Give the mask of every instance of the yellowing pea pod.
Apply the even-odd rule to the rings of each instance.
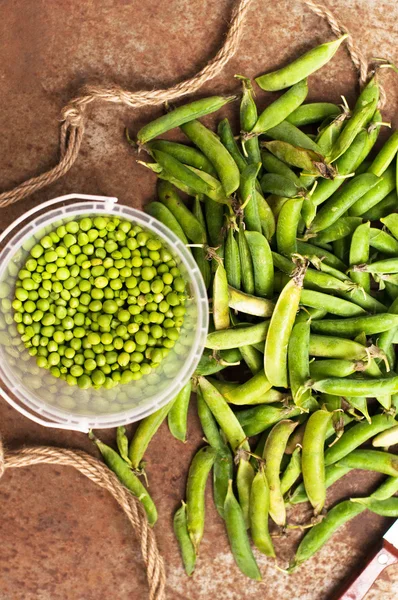
[[[393,427],[382,432],[375,436],[372,440],[372,445],[375,447],[380,447],[387,448],[393,445],[398,444],[398,424]]]
[[[214,277],[213,284],[213,318],[215,330],[226,329],[230,326],[230,322],[228,301],[229,299],[228,284],[226,272],[221,262],[217,267]]]
[[[286,92],[276,100],[265,108],[258,118],[254,126],[251,128],[250,133],[257,136],[280,124],[283,121],[296,109],[303,103],[308,93],[307,79],[303,79],[294,85]]]
[[[243,313],[263,317],[267,317],[271,315],[275,306],[275,304],[270,300],[245,293],[230,286],[228,286],[229,298],[229,307]]]
[[[266,337],[269,325],[269,320],[254,324],[256,325],[242,324],[225,330],[215,331],[208,334],[205,346],[210,349],[219,350],[238,348],[242,346],[251,345],[264,341]]]
[[[343,36],[336,40],[317,46],[301,56],[286,66],[276,71],[268,73],[256,78],[256,82],[264,91],[277,91],[293,85],[299,81],[310,75],[326,64],[334,55],[337,50],[348,34],[344,34]]]
[[[137,138],[139,144],[144,144],[156,137],[193,119],[199,118],[216,111],[229,102],[236,100],[236,96],[214,96],[192,102],[176,108],[168,113],[149,123],[139,130]]]
[[[226,195],[229,196],[238,189],[240,181],[240,176],[238,167],[229,152],[214,133],[197,120],[191,120],[180,126],[183,132],[202,152],[210,161],[213,165],[223,186]]]
[[[290,143],[274,140],[276,141],[262,142],[261,146],[265,148],[275,156],[289,165],[302,169],[308,173],[312,173],[317,176],[321,175],[322,177],[333,178],[336,174],[335,169],[329,166],[325,163],[322,155],[311,150],[306,149],[294,146]]]

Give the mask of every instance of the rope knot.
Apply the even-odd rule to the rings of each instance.
[[[64,121],[67,125],[75,127],[79,127],[83,124],[84,116],[84,108],[75,104],[73,101],[63,108],[61,115],[61,121]]]

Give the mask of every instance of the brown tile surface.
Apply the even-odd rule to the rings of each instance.
[[[222,40],[233,4],[232,0],[146,0],[46,1],[2,0],[0,11],[0,147],[1,189],[6,189],[54,164],[57,154],[58,119],[61,108],[84,82],[118,83],[132,90],[168,85],[194,74],[216,52]],[[126,519],[111,498],[71,469],[44,466],[7,472],[0,485],[0,600],[84,600],[113,598],[135,600],[146,598],[146,583],[138,546]],[[290,577],[277,570],[266,560],[259,558],[264,577],[264,584],[249,582],[235,568],[226,540],[223,524],[211,505],[210,490],[205,535],[196,572],[190,581],[184,576],[172,530],[172,514],[184,493],[185,477],[191,456],[200,443],[200,433],[193,405],[190,416],[189,441],[185,446],[172,439],[164,425],[146,453],[151,490],[160,512],[156,535],[167,564],[169,600],[266,600],[277,599],[326,600],[348,573],[361,562],[391,522],[367,512],[343,528],[319,554]],[[136,132],[143,123],[161,113],[160,107],[133,111],[112,105],[98,105],[92,108],[80,157],[68,175],[44,191],[1,213],[1,228],[38,202],[72,191],[119,196],[120,201],[139,208],[154,195],[154,178],[135,163],[133,154],[122,138],[125,125]],[[331,37],[328,27],[298,1],[253,0],[239,51],[221,75],[203,87],[199,94],[236,91],[235,72],[251,76],[284,63],[295,54]],[[352,32],[368,56],[389,56],[397,61],[398,9],[394,0],[348,2],[333,0],[328,4]],[[0,431],[9,448],[25,443],[43,443],[94,450],[83,434],[47,430],[30,422],[0,401]],[[343,93],[351,103],[356,94],[354,69],[343,49],[336,60],[310,79],[310,100],[338,100]],[[357,473],[333,489],[329,500],[372,489],[374,478]],[[367,596],[368,600],[392,600],[398,596],[398,573],[391,568]],[[389,102],[384,115],[398,125],[396,111],[398,84],[394,74],[383,72]],[[294,532],[276,541],[283,565],[288,561],[301,534]],[[105,440],[113,441],[114,431],[100,432]],[[266,94],[257,94],[260,107],[269,100]],[[307,515],[294,512],[292,519],[303,519]],[[225,113],[236,116],[236,109],[229,106]]]

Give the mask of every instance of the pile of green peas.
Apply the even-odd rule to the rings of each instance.
[[[18,273],[12,306],[17,330],[30,355],[36,357],[37,366],[50,370],[51,374],[83,389],[92,387],[110,389],[120,383],[124,384],[140,379],[155,369],[174,347],[184,320],[186,296],[186,284],[171,253],[154,234],[128,221],[108,216],[95,216],[69,221],[43,236],[32,248],[23,268]]]

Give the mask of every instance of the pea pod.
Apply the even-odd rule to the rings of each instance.
[[[195,375],[200,375],[207,376],[218,372],[228,367],[230,362],[231,365],[239,363],[242,358],[239,349],[228,349],[230,350],[220,351],[218,357],[215,357],[213,352],[209,350],[204,351],[195,371]]]
[[[261,371],[263,366],[263,358],[262,353],[255,348],[251,345],[247,345],[249,346],[244,346],[240,348],[241,353],[243,359],[248,367],[252,373],[254,375]]]
[[[290,167],[282,160],[267,150],[262,150],[261,155],[262,164],[265,170],[270,173],[274,173],[284,177],[291,180],[297,187],[301,187],[302,183],[300,179]]]
[[[128,456],[128,439],[126,433],[126,429],[124,426],[120,426],[117,428],[116,441],[118,450],[121,457],[131,466],[130,460]]]
[[[214,96],[192,102],[179,107],[168,113],[149,123],[139,130],[137,137],[139,144],[144,144],[156,137],[193,119],[199,118],[216,111],[226,104],[236,99],[235,96],[224,97],[220,96]]]
[[[316,244],[320,245],[325,244],[339,240],[352,234],[358,226],[362,223],[362,219],[359,217],[340,217],[339,219],[315,235],[314,239]],[[313,227],[314,223],[310,226]]]
[[[237,348],[242,346],[251,345],[265,340],[269,325],[269,321],[264,321],[254,325],[241,325],[224,330],[213,332],[208,334],[206,342],[206,348],[218,350]]]
[[[196,552],[189,535],[187,527],[186,504],[182,501],[182,506],[177,510],[174,516],[173,525],[175,535],[179,544],[185,570],[187,575],[190,576],[194,572],[196,561]]]
[[[303,103],[308,93],[307,79],[303,79],[294,85],[286,92],[276,100],[265,108],[258,118],[255,124],[249,131],[253,134],[259,135],[278,125],[283,121],[296,109]]]
[[[296,318],[296,323],[302,322],[306,322],[312,320],[322,319],[327,313],[327,311],[323,309],[317,309],[311,308],[301,307],[299,312]]]
[[[208,250],[204,247],[193,247],[192,250],[193,255],[197,264],[202,275],[203,279],[206,289],[208,289],[210,285],[211,281],[211,267],[206,255]],[[205,233],[206,239],[205,245],[207,245],[207,237],[206,226],[202,210],[201,203],[198,197],[195,197],[192,210],[192,214],[197,220],[200,225]]]
[[[204,399],[225,435],[234,453],[239,447],[250,452],[250,448],[242,428],[233,412],[222,395],[217,391],[213,385],[204,378],[200,376],[199,381],[199,385]]]
[[[326,434],[326,430],[333,414],[324,410],[317,410],[310,416],[306,426],[303,440],[302,455],[302,468],[304,484],[306,492],[316,515],[322,511],[326,497],[325,471],[324,456],[324,446]]]
[[[227,197],[221,182],[215,178],[211,175],[205,172],[195,168],[188,165],[187,168],[195,173],[199,177],[205,181],[209,186],[209,190],[207,196],[216,202],[223,204],[227,204],[231,209],[231,199]],[[184,191],[190,195],[195,195],[189,186],[187,190],[176,184],[179,180],[174,178],[174,181],[171,177],[170,181],[180,189]],[[162,174],[158,175],[161,179]]]
[[[281,478],[281,492],[284,496],[288,492],[295,483],[300,476],[302,472],[301,465],[301,447],[296,447],[292,454],[289,462]]]
[[[160,181],[158,188],[159,200],[166,206],[177,220],[189,240],[196,244],[201,244],[206,243],[206,233],[203,227],[181,200],[178,194],[172,185],[166,181]]]
[[[397,256],[398,252],[398,241],[386,232],[376,228],[372,228],[369,230],[370,244],[371,247],[388,256]]]
[[[390,476],[398,477],[398,460],[397,456],[391,453],[374,450],[353,450],[351,453],[339,461],[341,465],[356,469],[375,471],[379,473],[383,473]]]
[[[140,422],[130,443],[129,450],[129,457],[133,468],[138,469],[149,443],[170,411],[175,400],[173,400],[157,411],[146,417]]]
[[[227,196],[230,196],[239,186],[239,170],[234,160],[217,136],[198,121],[192,119],[180,126],[184,133],[203,153],[210,161],[216,170]]]
[[[220,516],[224,519],[224,508],[228,487],[229,480],[233,478],[233,457],[231,451],[225,443],[223,448],[218,451],[213,468],[213,495],[216,508]]]
[[[305,271],[305,269],[300,269],[282,291],[279,297],[272,315],[266,340],[264,359],[264,364],[265,372],[271,384],[277,387],[288,387],[287,366],[287,349],[290,336],[299,304]]]
[[[376,185],[369,186],[369,190],[352,205],[349,209],[349,216],[361,216],[382,200],[396,188],[396,176],[395,165],[390,165],[378,180]],[[362,178],[366,175],[372,175],[372,173],[369,173],[358,176]]]
[[[398,392],[398,377],[388,377],[390,378],[372,379],[327,378],[313,383],[312,387],[314,390],[340,396],[349,396],[356,397],[361,396],[371,397],[382,396],[386,394],[390,395]]]
[[[323,44],[312,49],[281,69],[261,76],[256,78],[256,82],[264,91],[277,91],[293,85],[302,79],[310,75],[326,64],[332,58],[342,42],[348,36],[344,33],[339,39]]]
[[[242,204],[244,208],[244,216],[246,227],[251,231],[256,231],[261,233],[261,223],[258,211],[256,188],[257,175],[260,168],[260,163],[251,163],[245,168],[241,174],[239,191]]]
[[[351,265],[361,264],[365,263],[369,260],[370,238],[370,223],[368,222],[360,225],[356,228],[352,235],[350,247],[349,261]],[[360,286],[368,293],[370,292],[370,278],[369,274],[351,271],[350,275],[351,279]]]
[[[347,377],[358,371],[363,371],[365,368],[365,364],[360,361],[350,361],[342,359],[327,359],[319,361],[315,361],[310,364],[310,378],[316,380],[324,379],[328,377]]]
[[[317,175],[322,174],[327,174],[327,166],[323,163],[323,159],[322,155],[311,150],[301,148],[286,142],[275,140],[276,141],[263,142],[261,147],[265,148],[275,156],[289,165]],[[299,178],[301,185],[303,181]]]
[[[274,270],[273,266],[272,255],[269,244],[265,237],[260,233],[252,231],[245,231],[245,235],[249,248],[253,264],[254,278],[254,289],[256,296],[267,298],[271,298],[273,294],[273,284]]]
[[[398,490],[398,477],[388,477],[377,489],[371,496],[373,498],[377,500],[385,500],[389,498],[395,494]]]
[[[146,512],[149,524],[152,526],[156,523],[158,515],[156,507],[151,497],[137,476],[132,471],[129,465],[111,448],[92,435],[90,435],[100,451],[107,465],[115,474],[118,478],[129,491],[140,500]]]
[[[171,155],[159,150],[153,150],[152,154],[155,160],[173,177],[185,182],[187,186],[197,194],[206,194],[211,193],[211,188],[208,183],[207,183],[193,171]]]
[[[184,164],[189,165],[203,171],[208,173],[216,178],[217,174],[211,162],[207,159],[205,155],[195,148],[179,143],[167,140],[159,139],[148,143],[148,148],[151,150],[159,150],[172,156]]]
[[[238,493],[239,503],[241,507],[244,520],[247,528],[250,528],[250,492],[255,474],[254,469],[247,457],[240,457],[239,463],[237,471],[236,482]]]
[[[225,446],[225,443],[222,438],[216,421],[209,407],[203,397],[200,387],[197,387],[196,394],[197,392],[197,406],[198,414],[205,439],[208,443],[220,453],[222,452]]]
[[[302,409],[294,405],[288,407],[284,407],[270,404],[272,405],[260,405],[236,412],[236,416],[242,427],[246,435],[249,437],[259,434],[268,429],[273,425],[284,419],[290,419],[299,415],[302,413]]]
[[[299,127],[325,121],[325,119],[338,117],[341,113],[340,107],[332,103],[324,102],[314,102],[316,103],[303,104],[294,110],[286,119],[288,121],[297,127]]]
[[[336,463],[325,468],[325,484],[327,489],[353,469]],[[300,483],[295,489],[292,493],[289,498],[289,504],[293,504],[293,505],[308,501],[308,497],[305,490],[304,483]]]
[[[398,498],[396,497],[391,498],[384,500],[376,500],[370,497],[371,498],[351,498],[351,502],[357,503],[363,506],[367,509],[376,514],[386,517],[398,517]]]
[[[368,402],[366,397],[345,397],[345,401],[346,400],[350,406],[348,410],[351,414],[355,414],[355,410],[359,411],[366,419],[369,424],[372,420],[369,414],[368,409]]]
[[[232,480],[230,480],[224,508],[225,521],[229,540],[235,561],[239,568],[244,574],[252,579],[259,581],[261,580],[261,575],[252,552],[241,507],[233,494],[232,485]]]
[[[367,335],[370,335],[387,331],[398,326],[398,315],[390,313],[383,313],[376,315],[368,315],[349,318],[341,320],[333,319],[325,319],[320,322],[315,322],[311,324],[311,328],[315,333],[326,334],[335,334],[344,337],[354,337],[363,332]]]
[[[251,533],[254,544],[258,550],[267,556],[271,557],[275,557],[275,552],[270,534],[268,528],[269,500],[269,487],[267,479],[265,475],[263,466],[261,465],[253,480],[250,496],[250,521]]]
[[[231,286],[228,287],[229,295],[229,307],[244,313],[261,317],[267,317],[271,315],[274,309],[274,303],[267,299],[247,294],[236,289]]]
[[[313,221],[311,225],[310,232],[316,232],[323,231],[338,221],[347,211],[351,207],[361,198],[375,188],[379,182],[379,178],[370,173],[364,173],[353,178],[339,191],[334,196],[328,200],[318,213]],[[357,217],[357,212],[350,209],[350,214]]]
[[[225,252],[224,263],[228,282],[233,288],[240,289],[241,285],[241,268],[240,261],[238,244],[235,238],[233,230],[231,226],[228,231],[225,247]]]
[[[168,426],[171,433],[175,438],[183,442],[186,442],[187,424],[187,418],[192,386],[191,385],[191,381],[189,381],[181,390],[178,394],[168,415]]]
[[[254,95],[251,80],[240,76],[235,76],[242,81],[243,90],[240,108],[240,121],[241,129],[243,133],[251,131],[257,121],[257,108],[254,99]],[[258,139],[254,137],[250,139],[242,139],[242,148],[244,153],[247,158],[249,164],[258,164],[261,159]]]
[[[230,402],[234,404],[250,404],[262,395],[271,389],[271,385],[266,376],[263,369],[246,382],[233,389],[225,394],[225,398]]]
[[[229,307],[228,305],[229,297],[227,275],[225,270],[222,264],[218,264],[214,277],[213,284],[213,317],[214,325],[216,330],[226,329],[230,326]]]
[[[323,155],[328,155],[339,136],[347,118],[349,116],[348,112],[344,112],[325,127],[321,129],[315,141],[321,149]]]
[[[193,459],[189,469],[186,492],[187,504],[186,512],[188,533],[197,554],[198,549],[203,536],[205,517],[205,489],[208,476],[210,471],[213,466],[217,453],[217,451],[209,446],[205,446],[196,453]]]
[[[334,161],[342,155],[352,143],[356,136],[370,121],[375,111],[379,97],[379,87],[374,77],[362,91],[358,99],[350,118],[333,147],[330,154],[330,162]]]
[[[287,178],[283,176],[277,174],[271,173],[267,173],[262,176],[261,181],[261,187],[263,192],[266,193],[289,198],[295,198],[305,193],[305,189],[297,186],[294,182]]]
[[[372,441],[372,445],[375,447],[381,447],[386,448],[390,446],[394,445],[398,443],[398,424],[382,432],[375,436]]]
[[[275,218],[273,213],[268,203],[260,192],[256,190],[258,209],[262,230],[263,234],[269,242],[275,233]]]
[[[226,118],[219,122],[217,130],[218,135],[221,141],[230,154],[233,158],[240,172],[244,170],[247,165],[247,159],[242,155],[234,136],[229,122],[227,118]]]
[[[254,294],[255,289],[254,284],[254,274],[253,261],[251,255],[249,246],[245,235],[245,231],[242,223],[239,228],[238,235],[238,243],[240,262],[241,268],[242,286],[244,291],[249,294]]]
[[[394,132],[383,146],[379,152],[374,159],[368,171],[380,177],[385,171],[396,156],[398,149],[398,132]]]
[[[224,208],[222,204],[216,202],[210,198],[206,197],[204,201],[206,225],[211,246],[216,247],[220,245],[223,241],[224,236],[223,232],[224,218]]]
[[[281,463],[287,442],[290,435],[297,425],[297,423],[289,420],[282,420],[273,427],[266,441],[263,455],[265,462],[265,466],[264,470],[269,486],[270,494],[269,498],[270,502],[269,512],[271,517],[275,523],[281,526],[285,525],[286,519],[286,511],[281,488],[280,475]]]
[[[301,406],[302,401],[307,401],[312,392],[308,389],[305,389],[305,385],[308,380],[310,375],[309,364],[309,352],[310,326],[308,322],[296,323],[293,327],[289,342],[288,351],[288,359],[289,381],[294,401],[296,405]]]
[[[318,154],[322,155],[321,151],[318,145],[307,135],[298,128],[285,120],[278,125],[273,127],[264,134],[269,138],[286,142],[294,146],[314,151]]]
[[[388,259],[372,262],[374,263],[368,264],[358,265],[353,267],[353,272],[362,272],[380,274],[387,274],[391,273],[394,274],[398,273],[398,258],[392,258]]]
[[[298,226],[301,215],[301,209],[303,204],[302,200],[293,199],[287,201],[283,206],[279,214],[276,231],[277,248],[279,253],[289,257],[293,254],[297,253],[297,243],[296,239]]]
[[[347,317],[361,315],[365,314],[365,310],[353,303],[324,293],[311,290],[307,290],[303,289],[300,300],[300,305],[316,308],[324,308],[329,313],[336,315]]]
[[[333,336],[326,336],[314,334],[310,334],[309,352],[310,356],[351,360],[366,360],[368,355],[366,347],[355,341]]]
[[[184,232],[179,223],[170,210],[166,206],[159,202],[151,202],[144,207],[145,212],[149,214],[158,220],[171,230],[184,244],[188,244],[188,240]]]
[[[385,217],[380,219],[383,224],[387,227],[395,238],[398,239],[398,214],[394,213],[390,214],[385,216]]]
[[[367,135],[364,147],[357,161],[354,166],[353,171],[358,171],[363,168],[365,159],[366,159],[374,146],[378,138],[382,123],[382,116],[379,110],[376,110],[373,115],[365,131]],[[370,161],[366,168],[371,167]]]
[[[310,256],[316,256],[322,260],[322,262],[332,267],[341,271],[345,271],[347,267],[344,263],[333,254],[324,249],[311,244],[307,242],[303,242],[299,240],[297,242],[297,249],[299,253],[305,257]]]

